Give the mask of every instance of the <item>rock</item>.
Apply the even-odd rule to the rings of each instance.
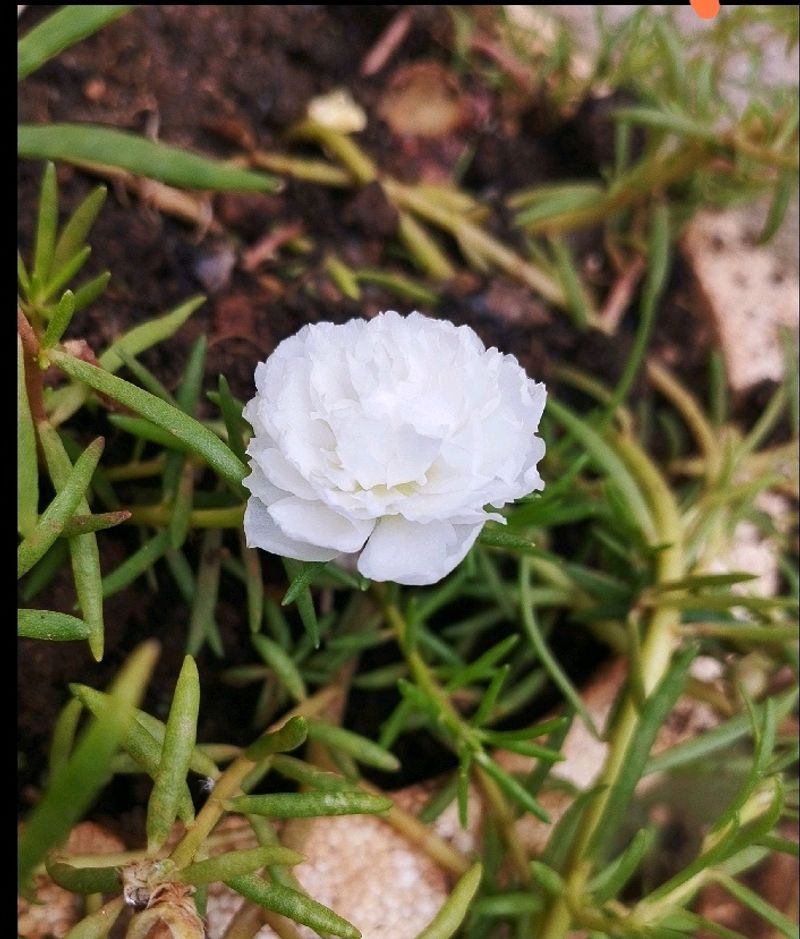
[[[734,393],[743,393],[763,380],[780,381],[784,374],[784,353],[780,339],[781,327],[797,332],[800,313],[797,271],[769,247],[756,244],[761,225],[751,209],[720,212],[702,211],[696,215],[684,231],[680,245],[692,271],[700,308],[708,316],[719,339],[725,362],[729,383]]]
[[[58,886],[45,874],[37,874],[34,879],[34,890],[35,902],[31,903],[23,897],[18,897],[18,936],[22,939],[51,939],[55,936],[64,936],[82,915],[83,898]],[[105,828],[92,822],[82,822],[74,827],[64,847],[65,853],[86,854],[116,853],[124,850],[125,846],[120,839]]]

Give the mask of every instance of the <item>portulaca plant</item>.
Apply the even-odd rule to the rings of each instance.
[[[434,584],[452,571],[466,555],[488,519],[504,520],[485,506],[499,508],[544,486],[536,466],[546,452],[544,442],[536,434],[547,396],[544,385],[529,378],[514,357],[486,347],[471,328],[429,318],[415,311],[405,318],[391,310],[368,320],[308,325],[282,343],[255,371],[257,393],[243,411],[255,432],[248,446],[251,474],[243,481],[251,493],[243,521],[248,545],[301,561],[328,561],[358,552],[357,570],[370,579],[412,585]]]

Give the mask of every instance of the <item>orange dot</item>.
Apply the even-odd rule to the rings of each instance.
[[[699,17],[703,19],[712,19],[717,15],[720,9],[720,4],[719,0],[690,0],[691,6]]]

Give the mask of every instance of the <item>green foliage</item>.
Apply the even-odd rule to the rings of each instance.
[[[61,160],[78,164],[113,166],[140,176],[148,177],[177,187],[221,191],[225,190],[259,192],[274,191],[279,185],[273,177],[227,165],[174,146],[148,140],[131,133],[101,126],[70,124],[52,124],[43,126],[21,125],[18,129],[18,152],[21,157],[32,159]]]
[[[38,864],[51,849],[59,847],[66,838],[73,824],[80,818],[108,777],[111,759],[124,737],[133,718],[134,710],[142,696],[157,656],[157,643],[151,642],[140,647],[132,656],[111,687],[108,708],[103,716],[95,720],[81,737],[70,756],[50,782],[47,791],[27,821],[19,846],[18,873],[20,883],[24,886]]]
[[[282,559],[283,571],[245,544],[242,528],[249,429],[223,375],[207,391],[205,336],[193,345],[177,383],[169,388],[145,364],[147,351],[172,337],[204,301],[197,296],[131,329],[87,362],[64,344],[84,308],[104,291],[107,274],[76,283],[91,253],[86,241],[106,195],[100,186],[60,225],[54,165],[44,168],[32,251],[19,261],[18,416],[18,572],[27,605],[69,561],[79,613],[20,608],[17,634],[40,641],[87,641],[96,659],[104,654],[104,600],[129,588],[155,590],[171,579],[183,604],[186,653],[165,722],[138,707],[155,659],[152,643],[134,653],[107,694],[77,683],[54,729],[48,783],[19,843],[22,884],[44,865],[54,881],[74,893],[112,895],[145,869],[148,895],[165,886],[193,895],[200,913],[204,886],[224,882],[248,901],[325,934],[357,938],[358,928],[304,893],[289,869],[304,858],[280,843],[274,820],[373,813],[400,829],[455,876],[450,897],[417,939],[506,936],[560,939],[573,930],[599,937],[734,935],[691,911],[701,889],[717,884],[783,935],[796,935],[795,926],[747,886],[742,877],[772,851],[797,854],[781,825],[796,815],[796,742],[784,730],[797,705],[797,588],[795,548],[752,504],[762,491],[797,497],[797,479],[783,470],[797,436],[796,366],[751,428],[732,420],[719,357],[711,361],[707,406],[646,356],[680,225],[697,206],[772,193],[762,241],[778,230],[794,188],[796,112],[786,107],[725,115],[717,65],[726,29],[747,21],[748,11],[731,11],[688,47],[671,18],[642,9],[615,34],[603,27],[601,52],[585,87],[568,71],[568,44],[562,43],[540,62],[555,101],[572,104],[596,81],[635,88],[639,102],[614,113],[616,152],[602,182],[562,182],[508,197],[518,226],[531,237],[529,258],[508,249],[481,226],[480,205],[466,192],[385,180],[407,256],[431,277],[451,277],[455,269],[425,225],[444,231],[475,269],[499,268],[566,310],[578,331],[598,326],[597,298],[586,285],[566,233],[599,223],[612,249],[645,262],[634,343],[614,388],[572,368],[557,373],[588,405],[551,389],[543,422],[545,490],[504,509],[505,525],[489,522],[463,564],[440,584],[421,589],[371,583],[334,565]],[[184,187],[269,189],[271,179],[105,128],[21,128],[22,155],[105,163]],[[146,812],[147,846],[131,858],[83,859],[62,853],[66,835],[114,773],[142,773],[153,781]],[[642,779],[675,800],[686,780],[713,780],[721,765],[731,778],[729,795],[698,807],[696,852],[653,878],[663,848]],[[218,701],[200,698],[203,655],[225,659],[233,647],[251,651],[223,674],[231,696],[257,682],[249,747],[197,740],[198,722]],[[397,741],[423,732],[449,757],[451,769],[418,816],[407,815],[362,773],[398,773]],[[778,598],[756,595],[749,570],[718,573],[715,564],[743,518],[759,526],[784,563],[786,588]],[[20,77],[129,8],[67,6],[21,40]],[[605,723],[586,702],[574,658],[599,645],[627,659],[627,678]],[[571,732],[585,729],[608,748],[596,782],[579,791],[559,776]],[[379,171],[352,140],[307,123],[294,136],[327,148],[347,171],[335,184],[372,181]],[[347,294],[371,282],[427,304],[445,294],[383,270],[351,270],[330,257],[325,270]],[[657,734],[680,700],[701,701],[716,714],[717,726],[655,755]],[[438,841],[429,826],[453,803],[464,827],[479,799],[484,831],[474,860]],[[366,696],[397,693],[378,733],[357,733],[339,718],[352,688]],[[120,523],[139,536],[116,568],[101,570],[98,540]],[[68,939],[100,939],[123,908],[119,895],[75,925]],[[253,846],[214,853],[216,827],[226,814],[241,816]],[[518,837],[517,820],[546,826],[546,844],[535,854]],[[471,14],[455,9],[459,61],[470,62]],[[719,664],[715,682],[694,678],[690,666],[699,653]],[[238,597],[241,631],[234,637],[217,604]],[[92,420],[103,421],[108,444],[81,435]],[[790,33],[796,20],[762,12],[775,28]],[[632,403],[634,383],[646,368],[650,388]],[[793,438],[777,447],[767,441],[785,422]],[[630,157],[634,127],[646,135],[642,154]],[[52,365],[66,383],[46,389],[43,374]],[[553,795],[570,803],[556,821],[548,805]],[[145,934],[151,921],[137,913],[130,935]],[[192,797],[196,775],[211,794]],[[110,399],[129,413],[105,415]]]
[[[130,5],[94,5],[90,6],[66,6],[43,21],[33,29],[18,43],[18,80],[25,78],[49,60],[71,46],[94,33],[110,22],[134,8]]]

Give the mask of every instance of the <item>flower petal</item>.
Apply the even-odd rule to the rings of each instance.
[[[255,547],[277,555],[303,561],[330,561],[341,553],[336,549],[323,548],[290,538],[282,532],[271,516],[265,504],[254,496],[249,498],[244,517],[244,529],[248,547]]]
[[[319,501],[309,501],[293,497],[287,497],[270,505],[268,511],[279,527],[288,537],[297,540],[310,540],[326,549],[336,549],[336,553],[347,553],[359,550],[371,533],[376,523],[372,520],[361,520],[346,517],[334,511]]]
[[[396,515],[384,517],[378,522],[359,559],[358,568],[362,575],[376,581],[391,581],[408,585],[426,585],[435,583],[452,571],[465,556],[478,537],[483,524],[454,524],[446,520],[417,523]]]

